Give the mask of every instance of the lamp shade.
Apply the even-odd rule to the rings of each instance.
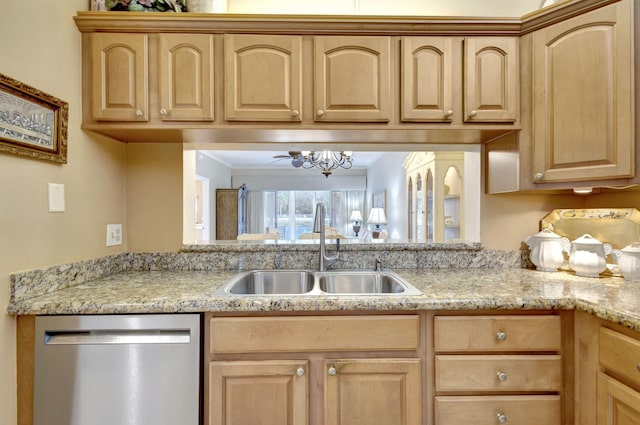
[[[375,208],[372,208],[369,214],[367,222],[370,224],[380,225],[381,224],[386,224],[387,222],[386,216],[383,208],[377,207],[373,207]]]
[[[360,211],[358,210],[354,210],[351,212],[350,221],[362,222],[362,216]]]

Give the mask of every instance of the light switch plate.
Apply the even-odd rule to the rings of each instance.
[[[52,183],[48,183],[48,206],[49,212],[65,212],[65,203],[64,184]]]
[[[110,246],[121,245],[123,237],[122,234],[122,224],[108,224],[107,229],[106,246]]]

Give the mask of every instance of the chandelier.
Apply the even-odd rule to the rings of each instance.
[[[326,150],[321,152],[309,151],[302,151],[298,160],[299,165],[294,164],[295,167],[301,167],[306,169],[319,168],[326,178],[331,174],[333,170],[337,168],[350,169],[352,166],[352,151],[341,151],[338,153]]]

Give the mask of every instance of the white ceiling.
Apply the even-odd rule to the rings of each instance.
[[[199,151],[200,153],[205,154],[221,162],[231,168],[253,168],[276,167],[291,167],[291,163],[290,159],[274,159],[273,157],[279,155],[286,155],[289,153],[285,150],[281,151],[241,151],[219,150],[217,151]],[[377,160],[385,152],[357,152],[352,152],[353,168],[367,168]]]

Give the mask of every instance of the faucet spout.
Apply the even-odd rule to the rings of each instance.
[[[339,250],[340,248],[339,239],[336,239],[336,255],[332,256],[327,256],[326,251],[325,228],[325,223],[326,207],[321,201],[316,206],[313,230],[314,233],[319,233],[320,244],[319,267],[319,271],[326,271],[328,267],[329,267],[339,259]]]

